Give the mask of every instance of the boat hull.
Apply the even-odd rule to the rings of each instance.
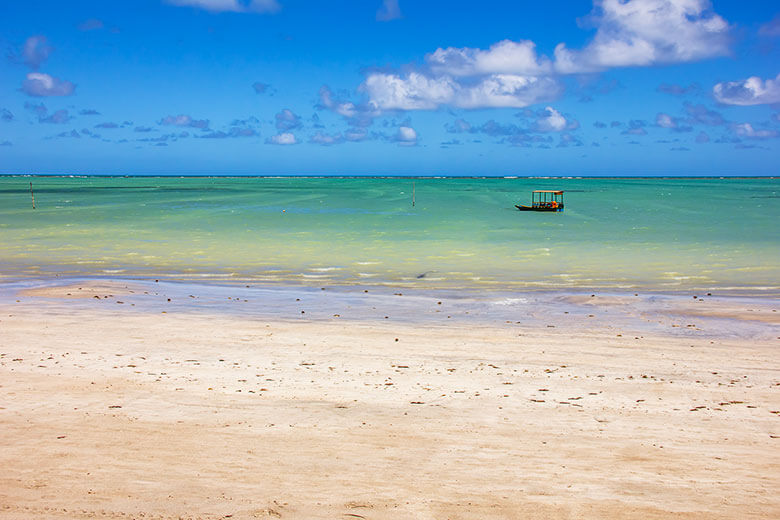
[[[549,212],[562,212],[564,208],[560,206],[556,208],[542,207],[534,207],[522,205],[515,205],[516,208],[521,211],[526,211]]]

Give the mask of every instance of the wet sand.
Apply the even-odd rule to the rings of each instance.
[[[213,291],[118,282],[78,283],[18,292],[0,303],[0,468],[0,518],[364,518],[368,519],[597,518],[777,518],[780,514],[780,376],[777,308],[767,299],[639,298],[632,295],[554,297],[539,303],[524,296],[495,303],[391,294],[370,296],[303,293],[284,305],[252,307],[256,293],[217,294]],[[210,295],[225,304],[196,306]]]

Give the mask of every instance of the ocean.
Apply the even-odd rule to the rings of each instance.
[[[246,283],[292,286],[383,286],[420,289],[525,291],[590,289],[675,291],[709,290],[768,295],[780,294],[780,182],[775,178],[466,178],[204,177],[72,177],[0,176],[0,278],[6,281],[58,277],[93,277]],[[532,189],[564,189],[566,210],[561,213],[518,212],[513,205],[529,203]],[[32,208],[29,182],[33,184],[36,209]]]

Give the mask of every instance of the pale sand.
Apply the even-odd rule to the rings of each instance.
[[[0,518],[362,518],[371,519],[780,518],[780,380],[776,316],[764,319],[772,309],[761,308],[766,334],[759,338],[715,338],[694,330],[668,335],[597,326],[561,327],[462,323],[402,325],[380,321],[300,321],[146,310],[126,305],[84,307],[67,298],[71,288],[36,295],[62,298],[58,304],[25,305],[11,302],[0,305]],[[90,299],[107,291],[121,296],[125,286],[110,285],[87,289]],[[698,312],[693,303],[682,314]]]

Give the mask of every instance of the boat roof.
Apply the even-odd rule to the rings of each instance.
[[[534,190],[533,193],[546,193],[563,194],[563,191],[561,190]]]

